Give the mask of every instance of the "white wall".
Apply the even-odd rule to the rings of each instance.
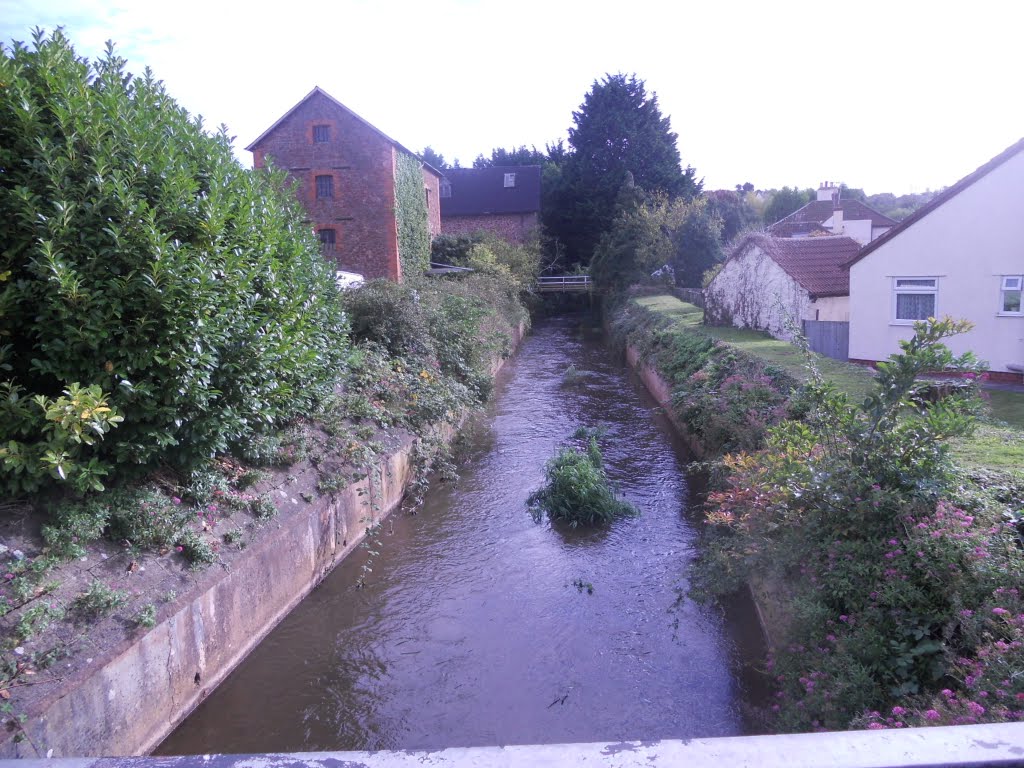
[[[1024,363],[1024,317],[1000,317],[1000,275],[1024,274],[1024,152],[1018,154],[892,238],[852,266],[850,292],[850,358],[881,361],[898,350],[898,341],[912,336],[912,327],[894,323],[893,277],[937,277],[936,315],[970,319],[975,325],[973,332],[949,340],[948,344],[955,353],[970,350],[989,363],[990,371],[1008,371],[1007,363]]]
[[[841,231],[835,233],[834,226],[834,215],[822,223],[823,227],[832,231],[837,235],[843,235],[852,238],[864,246],[872,240],[872,224],[870,219],[844,220],[842,223]]]
[[[845,322],[849,320],[849,296],[844,296],[819,298],[809,305],[805,319],[815,319],[823,321],[834,321]]]
[[[790,340],[793,336],[787,329],[787,320],[794,322],[799,329],[801,319],[815,319],[808,295],[792,278],[757,246],[751,244],[742,255],[727,261],[720,272],[705,289],[705,310],[709,318],[730,321],[733,326],[766,330],[776,338]]]

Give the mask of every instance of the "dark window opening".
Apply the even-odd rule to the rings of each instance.
[[[330,125],[313,125],[313,139],[315,143],[326,143],[330,141]]]
[[[336,243],[336,230],[332,229],[322,229],[318,231],[318,235],[321,246],[321,251],[325,253],[334,251]]]
[[[316,188],[316,196],[318,199],[333,198],[333,177],[329,175],[315,176]]]

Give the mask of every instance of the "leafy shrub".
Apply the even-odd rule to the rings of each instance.
[[[334,386],[345,355],[345,323],[333,277],[280,174],[244,170],[235,160],[225,129],[212,136],[173,101],[151,72],[133,78],[111,48],[95,63],[78,58],[60,30],[47,37],[37,31],[31,49],[18,43],[0,56],[0,240],[5,244],[0,257],[0,368],[7,380],[0,401],[0,445],[5,445],[0,494],[36,491],[49,473],[75,481],[76,489],[98,488],[103,473],[166,461],[189,466],[297,415],[309,413]],[[71,409],[72,421],[57,428],[48,411],[86,393],[108,411],[109,432],[97,422],[98,408]],[[90,430],[104,440],[85,441]],[[38,395],[45,408],[30,406]]]
[[[699,571],[702,587],[722,594],[754,576],[775,584],[794,611],[788,636],[769,663],[777,688],[773,727],[787,729],[842,728],[854,724],[882,727],[1024,718],[1024,654],[1020,653],[1023,626],[1018,621],[1019,577],[1024,561],[1013,527],[1003,520],[1007,502],[1020,503],[1019,495],[1008,488],[985,494],[954,472],[947,459],[947,439],[970,433],[974,404],[968,392],[933,401],[920,395],[929,385],[919,379],[922,373],[943,370],[973,373],[980,365],[969,354],[955,358],[941,341],[969,326],[947,319],[917,323],[912,340],[901,342],[902,352],[880,365],[873,392],[857,406],[816,377],[808,387],[805,422],[788,421],[770,430],[765,450],[725,457],[726,482],[706,500],[711,534]]]
[[[81,593],[72,603],[73,610],[82,616],[94,619],[102,617],[125,603],[128,595],[126,591],[114,589],[98,579],[94,579],[85,592]]]
[[[529,496],[528,503],[531,513],[538,522],[544,513],[553,521],[568,523],[570,527],[585,526],[594,526],[607,523],[619,516],[638,513],[636,508],[617,498],[603,469],[602,456],[595,437],[590,437],[585,452],[571,446],[562,449],[545,467],[546,484]]]

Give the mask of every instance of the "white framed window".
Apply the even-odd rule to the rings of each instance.
[[[938,285],[938,279],[934,277],[895,277],[893,281],[893,324],[911,324],[916,321],[936,316],[936,312]]]
[[[450,198],[452,189],[450,181],[446,178],[442,178],[440,185],[440,198]]]
[[[512,172],[513,173],[504,173],[504,188],[511,188],[515,187],[516,177],[516,173]]]
[[[1024,314],[1022,311],[1022,289],[1024,289],[1024,276],[1020,275],[1004,275],[1001,279],[1000,304],[1000,310],[998,314],[1015,316]]]

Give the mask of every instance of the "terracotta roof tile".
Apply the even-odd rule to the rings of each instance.
[[[777,237],[792,237],[798,234],[805,234],[822,229],[821,224],[833,216],[834,204],[830,201],[812,201],[788,216],[771,225],[768,232]],[[843,212],[845,220],[861,220],[870,219],[874,227],[892,227],[897,225],[897,221],[876,211],[860,201],[854,200],[840,200],[840,208]]]
[[[765,234],[753,234],[741,241],[729,257],[737,257],[750,246],[757,246],[776,263],[814,298],[837,296],[849,295],[849,273],[844,265],[855,257],[861,246],[857,241],[845,236],[835,236],[792,238],[773,237]]]

